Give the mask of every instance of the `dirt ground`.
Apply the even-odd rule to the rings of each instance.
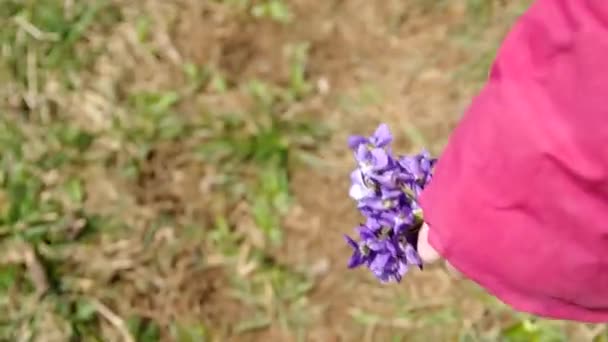
[[[127,180],[111,167],[100,168],[94,165],[77,171],[86,176],[87,210],[121,219],[129,229],[120,228],[99,239],[96,246],[79,246],[70,251],[70,267],[80,272],[79,290],[103,301],[118,314],[135,314],[155,321],[161,327],[163,340],[171,340],[170,322],[203,323],[211,341],[495,341],[502,330],[523,318],[485,295],[482,290],[467,281],[450,276],[441,266],[409,274],[401,284],[381,285],[365,270],[347,270],[346,265],[350,252],[342,236],[359,223],[356,208],[348,198],[348,175],[354,164],[345,142],[349,134],[368,134],[382,121],[390,126],[397,139],[395,149],[403,153],[414,153],[425,147],[438,156],[460,116],[482,84],[494,53],[511,24],[526,7],[516,1],[330,0],[286,0],[292,17],[287,24],[253,17],[222,1],[178,0],[115,0],[123,18],[110,29],[89,34],[86,46],[101,51],[92,68],[81,73],[79,90],[65,93],[48,84],[45,94],[67,108],[66,117],[93,131],[108,132],[116,120],[132,120],[124,106],[130,93],[175,89],[183,96],[176,108],[188,122],[214,120],[214,116],[248,107],[250,100],[242,93],[243,80],[257,79],[279,86],[289,84],[291,71],[285,60],[288,46],[303,42],[309,44],[305,75],[314,88],[310,96],[283,105],[282,115],[308,119],[329,127],[329,138],[312,142],[316,164],[289,164],[289,188],[294,199],[282,220],[283,244],[271,248],[263,242],[251,216],[252,202],[230,199],[215,187],[222,175],[221,165],[191,153],[208,139],[204,130],[190,137],[155,143],[144,159],[137,179]],[[261,248],[275,265],[307,275],[286,288],[312,283],[297,299],[278,298],[270,282],[257,280],[262,263],[249,261]],[[225,76],[226,91],[189,88],[183,69],[186,63],[209,66]],[[224,215],[231,231],[239,236],[234,258],[210,245],[204,231],[217,224],[219,214]],[[126,155],[138,153],[137,144],[120,144],[117,135],[103,133],[92,153],[114,153],[112,164],[126,163]],[[573,340],[585,341],[596,333],[593,326],[558,324]],[[238,332],[237,323],[255,316],[262,311],[268,320],[250,322],[250,327]],[[249,172],[249,166],[238,164],[229,166],[242,174]],[[248,298],[235,292],[238,287],[255,294]],[[117,336],[106,323],[104,336]],[[144,28],[148,44],[139,43]]]

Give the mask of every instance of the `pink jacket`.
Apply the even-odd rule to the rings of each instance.
[[[429,242],[455,267],[513,308],[546,317],[591,322],[608,322],[608,0],[538,0],[513,28],[500,50],[485,87],[474,101],[453,134],[436,167],[434,179],[422,195],[421,201],[430,230]]]

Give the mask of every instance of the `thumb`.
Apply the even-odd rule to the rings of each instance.
[[[440,256],[436,250],[430,245],[428,241],[429,227],[425,222],[419,232],[417,244],[418,253],[424,263],[429,264],[433,263],[439,260]]]
[[[425,264],[433,264],[442,259],[438,252],[432,247],[428,241],[428,237],[430,228],[425,222],[419,232],[417,244],[418,250],[419,255]],[[446,260],[445,263],[447,269],[449,273],[457,277],[461,277],[461,273],[457,270]]]

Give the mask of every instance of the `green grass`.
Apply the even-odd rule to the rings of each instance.
[[[290,23],[293,19],[293,15],[288,5],[288,1],[282,0],[262,0],[258,1],[254,0],[216,0],[216,2],[223,3],[233,7],[238,10],[255,18],[268,19],[284,24]]]
[[[37,92],[45,81],[45,77],[48,72],[57,72],[69,75],[88,65],[99,51],[81,50],[77,46],[87,32],[94,26],[109,25],[118,19],[118,14],[115,8],[111,6],[109,1],[75,2],[67,16],[61,1],[51,0],[27,0],[23,1],[3,0],[0,4],[0,16],[3,28],[0,34],[0,40],[5,49],[4,58],[4,67],[10,70],[11,78],[22,86]],[[71,77],[65,77],[64,81],[69,84]]]

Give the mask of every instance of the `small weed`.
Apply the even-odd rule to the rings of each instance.
[[[312,91],[312,86],[307,78],[307,69],[308,57],[310,46],[308,43],[299,43],[297,44],[289,45],[286,50],[287,52],[290,68],[288,92],[292,101],[296,101],[301,99],[307,95]]]
[[[14,79],[26,87],[40,86],[44,83],[43,74],[49,70],[59,70],[64,73],[71,74],[85,66],[96,56],[96,51],[86,51],[77,49],[77,45],[94,25],[108,25],[116,21],[118,17],[117,11],[109,2],[101,0],[86,2],[75,2],[70,11],[66,11],[64,2],[59,0],[27,0],[23,1],[3,0],[0,6],[0,19],[3,29],[0,33],[0,43],[4,48],[4,61],[12,72]]]
[[[250,196],[250,201],[253,205],[252,209],[252,213],[257,225],[265,234],[275,246],[280,244],[283,238],[279,218],[287,212],[289,201],[289,189],[288,176],[284,169],[272,164],[261,170],[256,188],[254,188]]]
[[[209,329],[205,325],[201,324],[192,324],[176,323],[171,326],[171,336],[174,341],[179,342],[204,342],[209,340]]]
[[[568,340],[561,330],[557,327],[543,322],[535,322],[532,320],[524,318],[520,321],[503,330],[501,334],[502,338],[507,342],[564,342]]]
[[[156,342],[160,341],[160,329],[158,325],[154,322],[150,320],[137,316],[132,316],[127,320],[127,325],[132,336],[134,336],[135,341],[148,342]]]
[[[175,106],[180,100],[180,94],[172,91],[164,92],[147,92],[137,93],[130,96],[128,106],[132,111],[129,116],[115,118],[113,127],[109,134],[114,135],[116,140],[123,144],[122,149],[107,157],[111,160],[118,160],[119,166],[127,178],[133,179],[139,176],[142,165],[154,146],[161,142],[173,140],[180,138],[185,138],[189,131],[189,126],[182,118],[181,114],[175,110]]]
[[[284,0],[215,0],[218,2],[223,3],[245,12],[256,18],[265,18],[284,24],[290,23],[293,19],[293,15],[289,8],[288,3]]]
[[[291,69],[288,87],[283,88],[258,80],[250,80],[243,89],[251,98],[254,104],[249,115],[236,113],[220,115],[208,123],[209,130],[213,132],[212,138],[201,145],[198,151],[204,162],[213,162],[225,166],[226,173],[231,173],[238,177],[243,175],[243,162],[255,169],[253,180],[246,179],[244,183],[248,185],[248,197],[252,207],[252,213],[257,225],[265,234],[269,241],[276,245],[282,241],[282,232],[280,226],[280,218],[286,211],[289,201],[289,165],[295,160],[306,160],[306,149],[315,147],[327,134],[321,125],[292,118],[288,120],[283,118],[283,111],[295,101],[301,100],[309,94],[311,89],[305,74],[308,44],[297,44],[289,47],[287,55]],[[240,171],[235,165],[241,165]]]
[[[249,134],[244,121],[227,119],[224,123],[224,128],[217,137],[201,146],[199,152],[205,161],[215,160],[227,166],[246,162],[257,168],[255,179],[249,190],[255,218],[260,227],[272,241],[280,242],[279,223],[280,215],[285,212],[289,197],[288,176],[288,164],[293,157],[298,155],[298,147],[307,140],[315,141],[315,131],[311,125],[304,123],[284,122],[273,116],[261,116]]]
[[[306,294],[313,288],[313,283],[306,276],[264,260],[265,256],[259,254],[256,258],[261,267],[251,277],[250,281],[244,282],[240,279],[234,279],[234,285],[233,295],[243,302],[248,304],[256,313],[252,317],[238,323],[235,328],[239,333],[264,327],[274,322],[279,322],[284,329],[289,330],[299,329],[305,326],[310,318],[308,313],[309,305],[306,299]],[[273,298],[271,302],[263,299],[269,295]]]
[[[287,5],[284,0],[266,0],[259,3],[253,5],[251,9],[251,14],[255,17],[259,17],[268,18],[278,22],[286,24],[290,22],[293,16]]]

